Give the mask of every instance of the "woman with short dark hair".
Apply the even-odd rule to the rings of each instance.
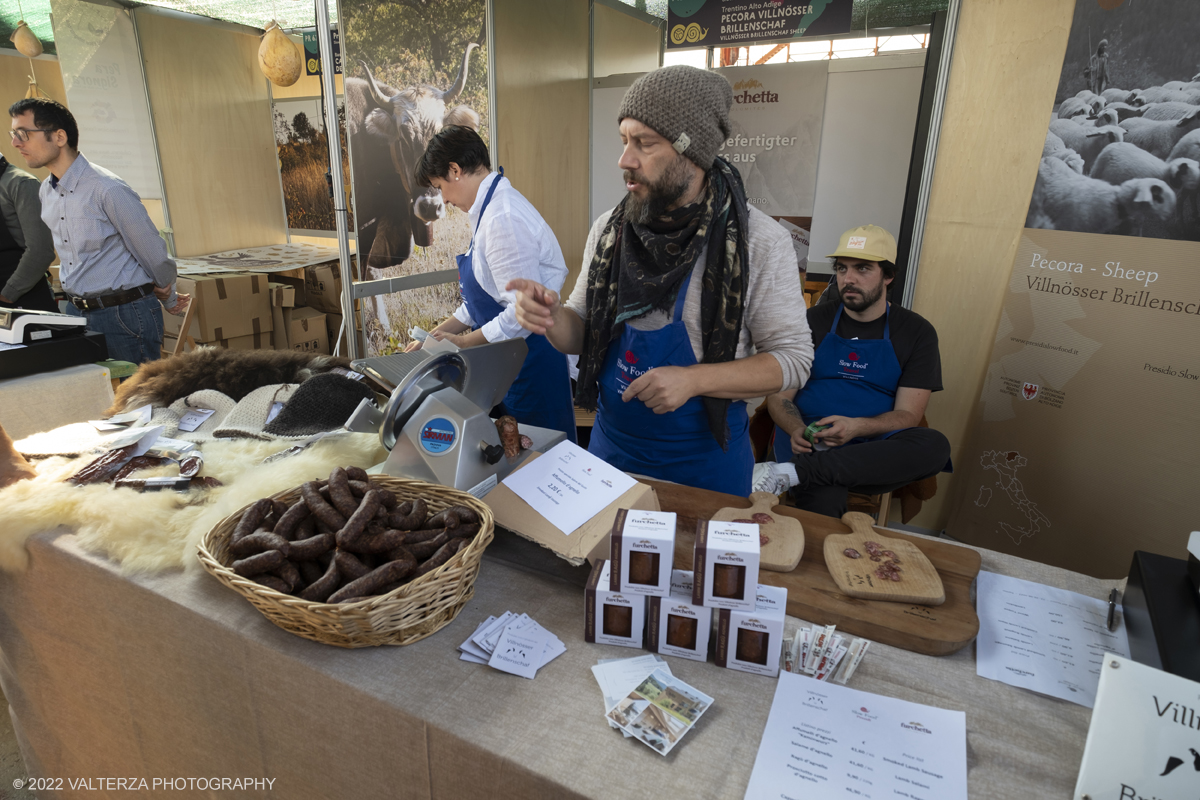
[[[416,179],[421,185],[438,189],[446,202],[468,213],[473,234],[468,252],[457,257],[463,303],[430,333],[436,340],[448,340],[463,348],[522,336],[530,349],[520,373],[501,404],[503,412],[514,416],[518,422],[565,432],[572,441],[576,440],[575,418],[566,356],[553,348],[543,336],[529,333],[515,320],[515,293],[505,290],[510,281],[522,278],[535,281],[558,293],[568,272],[555,235],[534,207],[503,176],[503,169],[493,173],[487,146],[472,127],[446,126],[433,137],[416,169]],[[420,342],[413,342],[407,350],[419,349]]]

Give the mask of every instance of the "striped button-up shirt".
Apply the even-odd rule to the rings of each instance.
[[[176,267],[137,193],[115,174],[88,162],[81,153],[59,180],[52,175],[40,187],[41,216],[51,232],[61,262],[60,281],[67,294],[79,297],[96,297],[137,287],[151,282],[160,287],[168,287],[176,280]]]

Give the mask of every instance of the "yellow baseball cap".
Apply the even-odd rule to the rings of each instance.
[[[827,256],[831,258],[844,257],[875,261],[887,261],[896,264],[897,248],[895,238],[887,231],[879,226],[868,224],[846,231],[840,238],[837,250]]]

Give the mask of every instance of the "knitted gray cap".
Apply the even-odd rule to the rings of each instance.
[[[629,117],[644,123],[671,142],[676,149],[705,171],[710,169],[722,143],[731,133],[729,114],[733,97],[732,87],[724,77],[714,72],[683,65],[674,65],[649,72],[634,82],[625,95],[618,114],[618,122]]]

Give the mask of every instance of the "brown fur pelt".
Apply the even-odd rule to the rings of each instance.
[[[134,375],[122,383],[106,416],[144,405],[166,406],[201,389],[214,389],[237,401],[261,386],[285,383],[299,383],[314,375],[329,371],[336,367],[349,368],[349,360],[345,358],[308,354],[292,350],[281,351],[265,350],[238,351],[215,347],[200,347],[193,351],[143,364]]]

